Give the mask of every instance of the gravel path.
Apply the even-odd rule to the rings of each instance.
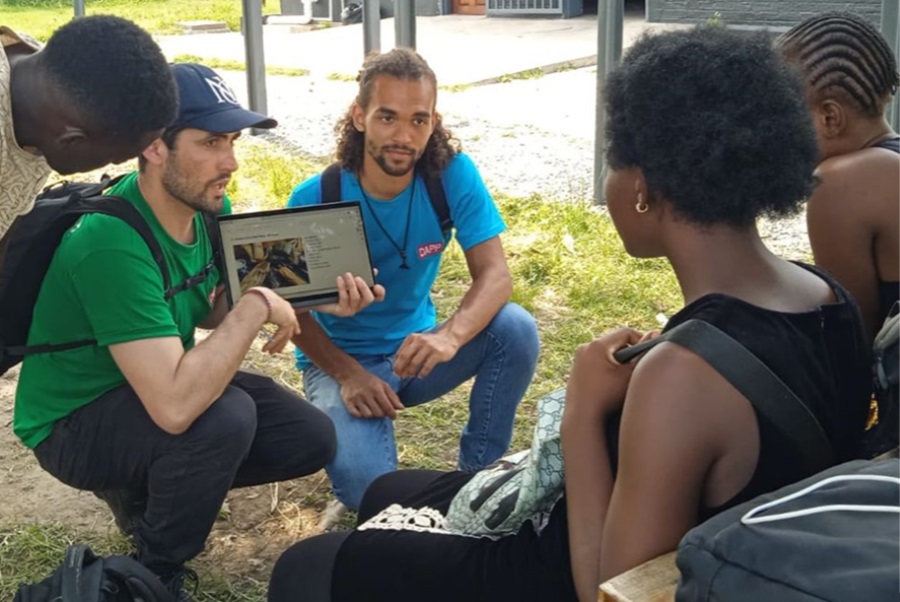
[[[462,143],[464,149],[475,161],[492,191],[522,198],[535,194],[547,199],[566,201],[590,199],[592,195],[596,82],[596,68],[581,68],[532,79],[469,88],[458,91],[440,90],[437,105],[446,125]],[[334,150],[333,125],[347,108],[356,91],[356,83],[300,77],[276,77],[267,79],[269,113],[280,120],[274,137],[295,151],[318,157],[328,157]],[[794,259],[808,259],[810,255],[803,215],[796,218],[761,225],[762,234],[775,251]],[[224,76],[240,95],[246,94],[246,80],[243,73],[223,72]]]

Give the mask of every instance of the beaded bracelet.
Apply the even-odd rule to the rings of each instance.
[[[268,322],[271,317],[272,305],[268,297],[264,292],[260,290],[255,288],[251,288],[244,293],[254,293],[260,296],[263,300],[267,308],[267,316],[266,321]]]

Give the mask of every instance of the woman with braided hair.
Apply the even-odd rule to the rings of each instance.
[[[806,20],[785,33],[777,43],[784,57],[799,68],[806,83],[808,103],[814,119],[820,153],[820,162],[816,172],[820,182],[809,199],[807,217],[810,240],[816,263],[833,274],[859,302],[869,335],[873,338],[893,304],[900,296],[900,139],[883,115],[900,82],[896,58],[888,44],[875,27],[862,18],[848,13],[827,13]]]

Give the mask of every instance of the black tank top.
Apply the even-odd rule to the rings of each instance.
[[[900,298],[900,282],[896,281],[883,281],[879,280],[878,285],[878,292],[879,306],[876,324],[876,328],[880,328],[884,321],[886,319],[894,305]]]
[[[838,301],[805,313],[783,313],[762,308],[724,294],[709,294],[686,306],[669,320],[667,330],[689,319],[700,319],[716,326],[743,344],[786,383],[818,419],[832,444],[839,462],[857,456],[867,414],[870,389],[869,357],[859,308],[845,290],[833,278],[810,266],[799,264],[825,280],[835,292]],[[704,518],[761,494],[807,477],[800,463],[792,460],[791,443],[761,415],[755,411],[760,435],[760,456],[754,473],[746,487],[724,505],[714,509],[702,509]]]
[[[895,135],[872,145],[872,147],[883,148],[894,152],[900,154],[900,135]]]
[[[876,325],[876,327],[880,327],[896,301],[900,300],[900,284],[896,281],[885,281],[879,280],[878,286],[879,308]],[[873,147],[881,148],[889,150],[900,155],[900,135],[894,135],[873,145]]]

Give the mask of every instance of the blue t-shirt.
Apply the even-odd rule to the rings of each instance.
[[[373,304],[352,318],[340,318],[314,312],[315,317],[337,346],[351,356],[393,354],[409,334],[428,330],[436,324],[436,312],[430,296],[431,287],[438,273],[442,254],[447,245],[423,181],[419,175],[394,199],[386,201],[369,197],[369,203],[364,199],[357,176],[345,170],[340,177],[343,200],[360,200],[373,266],[378,269],[377,281],[386,288],[386,299],[382,302]],[[464,251],[501,234],[506,227],[475,165],[467,155],[458,153],[443,172],[442,177],[456,238]],[[288,202],[289,208],[321,203],[320,174],[295,187]],[[402,260],[398,251],[379,226],[378,220],[396,244],[402,246],[407,224],[409,214],[409,234],[406,249],[408,269],[401,269]],[[298,348],[297,367],[302,370],[311,364]]]

